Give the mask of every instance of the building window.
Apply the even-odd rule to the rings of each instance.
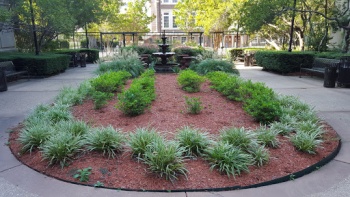
[[[169,3],[169,0],[163,0],[163,3]]]
[[[186,41],[186,37],[181,37],[181,42],[183,45]]]
[[[179,1],[175,0],[172,0],[172,3],[177,3]]]
[[[169,13],[164,13],[163,21],[164,25],[164,28],[169,28]]]
[[[177,16],[173,16],[173,28],[177,28],[177,25],[175,21],[176,17]]]

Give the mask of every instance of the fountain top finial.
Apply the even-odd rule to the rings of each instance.
[[[165,37],[165,31],[164,29],[162,36],[164,39]]]

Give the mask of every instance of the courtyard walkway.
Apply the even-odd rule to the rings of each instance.
[[[210,197],[221,196],[234,197],[238,196],[251,197],[299,197],[303,196],[328,197],[343,197],[350,196],[350,89],[342,88],[324,88],[322,79],[318,78],[290,76],[282,76],[262,71],[260,67],[247,67],[237,64],[243,78],[265,83],[279,93],[296,96],[313,106],[320,117],[328,122],[339,134],[342,140],[342,148],[338,156],[331,162],[317,171],[295,180],[269,186],[252,189],[220,192],[167,193],[130,192],[95,188],[66,183],[43,175],[30,169],[16,160],[6,145],[8,138],[8,131],[22,121],[32,110],[36,106],[41,103],[50,103],[63,86],[76,86],[86,79],[90,78],[98,65],[89,64],[84,68],[72,68],[59,75],[48,78],[41,79],[21,80],[9,83],[8,91],[0,93],[0,197],[12,197],[16,196],[27,197],[62,197],[66,196],[73,197],[127,196],[144,197],[150,196],[155,197],[159,196],[174,197]]]

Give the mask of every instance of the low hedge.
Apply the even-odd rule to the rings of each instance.
[[[229,54],[231,61],[236,60],[237,60],[237,58],[241,56],[241,57],[245,55],[244,54],[248,52],[250,53],[254,53],[261,50],[267,50],[264,48],[234,48],[229,50]]]
[[[309,68],[311,67],[314,59],[314,55],[312,53],[304,52],[297,52],[277,51],[257,51],[255,54],[255,58],[258,65],[262,67],[263,67],[264,70],[268,70],[278,72],[283,74],[300,71],[299,70],[301,65],[302,67]]]
[[[320,58],[335,59],[339,59],[344,56],[349,56],[350,54],[337,52],[323,52],[319,53],[315,53],[315,57]]]
[[[80,52],[88,54],[87,55],[86,63],[87,62],[93,63],[96,62],[99,58],[99,50],[95,49],[86,49],[82,48],[84,49],[69,49],[57,50],[53,53],[62,54],[67,54],[72,55],[72,53],[80,53]]]
[[[16,70],[25,70],[27,67],[31,76],[46,76],[56,74],[64,71],[68,68],[69,64],[70,56],[69,56],[62,54],[42,54],[38,56],[34,55],[35,54],[17,53],[0,53],[0,61],[11,61],[14,63]]]

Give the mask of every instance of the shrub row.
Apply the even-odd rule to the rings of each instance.
[[[57,50],[53,52],[59,54],[64,54],[71,55],[75,53],[86,53],[87,55],[87,57],[86,61],[92,63],[96,62],[99,58],[99,50],[95,49],[64,49],[60,50]]]
[[[250,81],[245,81],[237,76],[221,72],[212,72],[207,75],[212,84],[213,88],[221,93],[231,100],[239,101],[243,101],[243,107],[246,112],[252,116],[258,121],[265,124],[276,120],[281,114],[280,105],[275,94],[272,89],[268,88],[264,84],[260,83],[253,83]]]
[[[284,74],[292,72],[296,72],[300,70],[300,66],[305,67],[311,67],[314,59],[314,55],[312,53],[300,52],[293,52],[269,51],[259,51],[255,53],[255,58],[258,65],[263,67],[264,70],[268,70],[278,72]]]
[[[129,89],[124,91],[118,95],[118,104],[115,106],[125,114],[131,116],[135,116],[144,113],[145,109],[150,106],[150,105],[155,98],[156,97],[155,92],[155,85],[154,70],[147,70],[138,78],[134,79]]]
[[[15,66],[16,70],[24,70],[28,69],[30,75],[35,76],[46,76],[56,74],[64,71],[68,68],[69,64],[69,61],[70,57],[66,55],[60,54],[42,54],[38,56],[34,55],[35,54],[17,53],[9,53],[3,52],[5,53],[0,53],[0,61],[13,61],[13,62]]]

